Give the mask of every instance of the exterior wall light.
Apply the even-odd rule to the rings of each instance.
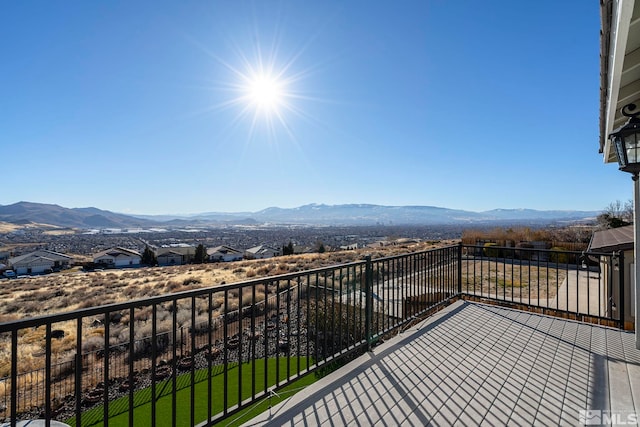
[[[629,117],[627,123],[613,132],[609,136],[613,143],[614,148],[617,155],[620,170],[631,173],[636,176],[635,181],[640,170],[640,117],[640,109],[635,113],[630,112],[636,109],[636,104],[627,104],[622,109],[622,113],[625,117]]]

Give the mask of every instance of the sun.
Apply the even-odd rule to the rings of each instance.
[[[282,81],[267,74],[259,74],[251,77],[247,83],[246,88],[247,96],[248,100],[257,110],[269,113],[276,112],[284,103],[286,96],[286,90]]]
[[[276,145],[286,138],[297,143],[296,129],[302,122],[314,122],[314,118],[305,109],[306,104],[320,100],[317,96],[311,96],[305,87],[306,79],[318,71],[315,65],[300,66],[308,44],[287,53],[275,40],[269,48],[254,39],[253,44],[241,47],[231,42],[227,58],[202,47],[220,66],[216,68],[216,83],[209,88],[215,91],[219,102],[206,109],[216,111],[229,110],[232,114],[227,122],[226,128],[246,128],[248,135],[247,141],[263,139]]]
[[[294,87],[300,76],[291,73],[291,64],[279,67],[275,58],[264,59],[262,55],[258,55],[258,60],[252,63],[243,55],[242,67],[234,68],[237,82],[234,86],[238,96],[232,100],[232,104],[238,105],[240,109],[237,119],[248,118],[250,123],[249,134],[253,136],[258,134],[260,129],[265,129],[270,140],[276,140],[275,136],[279,129],[293,137],[291,123],[292,115],[297,116],[302,115],[300,109],[293,104],[302,99],[297,93]]]

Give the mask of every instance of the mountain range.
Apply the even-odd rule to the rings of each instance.
[[[243,212],[231,213],[209,212],[187,215],[128,215],[99,209],[94,207],[80,208],[66,208],[58,205],[27,202],[19,202],[11,205],[0,205],[0,221],[16,224],[38,223],[71,228],[91,229],[100,228],[169,227],[241,224],[248,225],[265,224],[348,225],[423,225],[493,223],[547,223],[573,221],[582,221],[595,218],[601,211],[549,210],[517,209],[499,209],[477,212],[430,206],[388,206],[368,204],[343,204],[339,205],[309,204],[294,208],[285,208],[271,207],[255,212]]]

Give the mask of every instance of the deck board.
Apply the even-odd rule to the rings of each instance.
[[[615,329],[480,303],[459,301],[381,345],[278,405],[248,422],[245,426],[391,425],[578,425],[580,410],[597,410],[640,414],[640,350],[635,349],[633,334]]]

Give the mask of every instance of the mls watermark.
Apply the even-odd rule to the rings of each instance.
[[[583,426],[634,426],[639,424],[640,418],[640,414],[630,411],[595,410],[579,410],[579,424]]]

